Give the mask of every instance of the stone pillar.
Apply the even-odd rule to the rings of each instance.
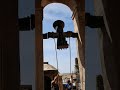
[[[0,10],[2,13],[0,15],[0,90],[19,90],[20,82],[20,70],[19,63],[20,65],[19,56],[19,31],[17,27],[18,13],[18,4],[17,0],[15,0],[7,1],[7,2],[3,0],[3,1],[0,2],[0,6],[1,6]]]
[[[41,0],[35,0],[35,53],[36,57],[35,55],[36,59],[36,90],[44,90],[44,79],[43,64],[43,40],[42,31],[42,27],[43,13],[43,8],[41,6]]]
[[[115,54],[113,47],[114,43],[113,45],[114,40],[111,39],[114,38],[110,35],[113,34],[109,31],[111,30],[110,26],[114,25],[112,23],[109,27],[109,22],[110,24],[109,20],[112,18],[108,19],[109,17],[108,17],[104,8],[104,7],[109,8],[111,7],[103,6],[103,2],[100,0],[94,0],[95,14],[97,16],[103,16],[105,26],[99,29],[99,28],[95,30],[98,30],[99,39],[100,45],[99,44],[100,50],[100,56],[102,71],[102,73],[104,85],[105,90],[118,90],[119,88],[119,81],[118,77],[119,77],[116,63],[116,59],[114,57],[114,52]],[[106,5],[107,3],[107,6],[109,1],[105,0],[106,3],[107,1]],[[113,31],[116,30],[114,27]],[[109,15],[110,16],[111,18],[111,15]],[[111,10],[113,10],[112,8]]]
[[[79,35],[77,42],[77,46],[78,44],[77,48],[78,46],[78,62],[79,68],[80,78],[81,90],[85,90],[85,0],[80,0],[80,1],[77,5],[78,20],[77,25],[78,23],[78,37]]]

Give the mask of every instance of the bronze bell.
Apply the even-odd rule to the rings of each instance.
[[[68,48],[68,44],[63,34],[64,22],[62,20],[58,20],[54,22],[53,25],[54,29],[56,30],[58,34],[57,43],[57,49],[61,49]]]

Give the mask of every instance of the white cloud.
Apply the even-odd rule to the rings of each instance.
[[[44,9],[44,19],[48,20],[52,20],[63,19],[71,18],[72,14],[72,10],[71,12],[70,8],[63,4],[54,3],[47,5]]]
[[[72,12],[69,7],[63,4],[59,3],[54,3],[47,5],[44,9],[44,11],[46,11],[50,13],[58,13],[59,15],[59,12],[66,13],[72,13]]]

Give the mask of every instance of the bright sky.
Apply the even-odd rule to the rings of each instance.
[[[71,18],[72,14],[72,12],[69,7],[63,4],[57,3],[54,3],[47,5],[44,9],[43,27],[43,33],[50,32],[55,32],[54,27],[53,29],[53,25],[54,21],[59,20],[63,20],[65,24],[64,30],[65,32],[68,31],[74,31],[74,29],[73,22]],[[56,67],[57,65],[56,59],[56,55],[55,46],[54,39],[50,38],[51,39],[44,40],[44,61],[49,62],[49,64],[50,64]],[[69,47],[68,49],[58,50],[57,51],[58,62],[58,66],[60,73],[69,73],[70,71],[70,52]],[[74,38],[70,38],[71,46],[71,50],[72,58],[71,56],[72,64],[72,71],[74,71],[74,67],[75,61],[74,63],[76,56],[76,47],[74,43],[76,43],[76,39]],[[67,40],[69,44],[69,40],[67,38]]]

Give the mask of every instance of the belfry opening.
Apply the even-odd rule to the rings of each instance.
[[[76,54],[77,52],[75,42],[76,44],[76,38],[78,38],[78,33],[75,33],[74,28],[72,17],[73,13],[68,6],[65,5],[61,3],[53,3],[46,5],[43,10],[43,41],[44,63],[45,61],[44,67],[45,65],[44,69],[47,67],[46,65],[46,62],[48,62],[47,64],[48,66],[51,70],[44,70],[44,75],[44,77],[48,76],[52,80],[54,80],[54,78],[57,74],[61,75],[59,76],[61,79],[61,85],[64,85],[60,87],[62,88],[65,88],[64,84],[67,83],[67,79],[69,79],[69,77],[72,73],[74,77],[74,81],[75,83],[76,73],[75,75],[76,70],[75,65],[75,58],[77,57]],[[52,69],[50,65],[51,64],[54,68],[56,68],[57,69]],[[48,83],[44,83],[44,86],[47,86]],[[47,53],[47,52],[51,52],[52,53]],[[50,73],[50,72],[54,72],[55,73]],[[70,55],[71,53],[72,55],[72,56]],[[69,74],[64,74],[67,73]],[[75,85],[74,88],[76,87]],[[47,90],[49,89],[44,89]],[[66,79],[65,77],[66,75]],[[46,82],[48,81],[44,81]],[[64,69],[65,68],[67,69]]]

